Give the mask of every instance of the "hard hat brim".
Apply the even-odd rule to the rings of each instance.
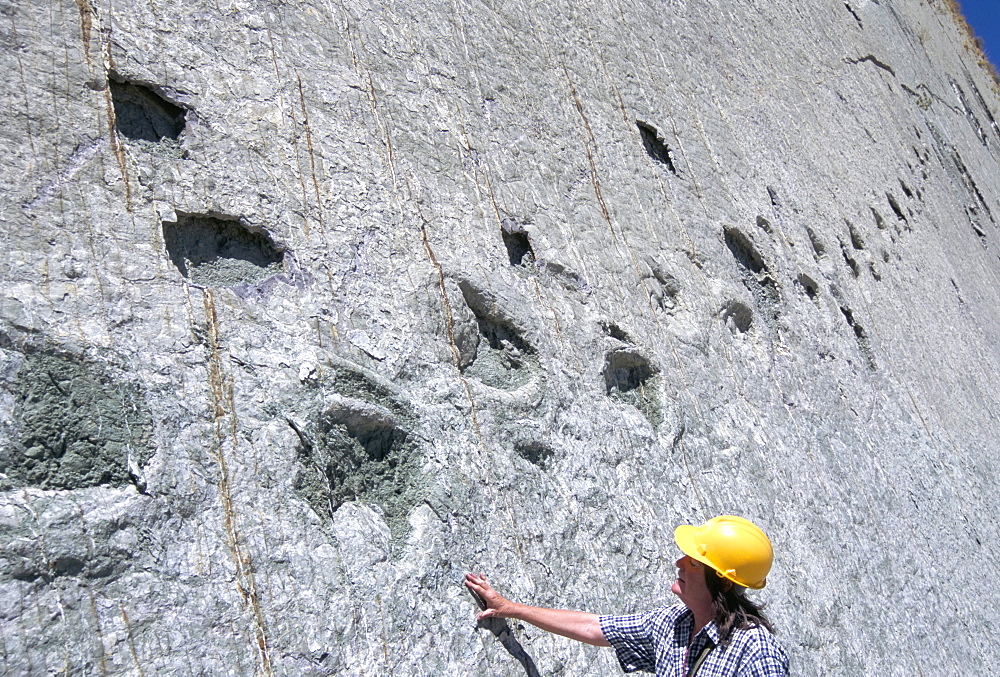
[[[691,525],[681,525],[675,528],[674,535],[675,542],[683,553],[704,564],[711,567],[712,565],[705,557],[697,546],[695,537],[699,528]]]

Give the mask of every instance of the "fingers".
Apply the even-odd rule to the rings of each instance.
[[[479,601],[481,610],[476,617],[477,621],[493,618],[501,619],[510,617],[512,604],[497,592],[482,574],[466,573],[464,582],[467,587]]]
[[[465,577],[465,582],[466,586],[480,594],[484,592],[492,589],[492,587],[484,576],[479,574],[467,573]]]

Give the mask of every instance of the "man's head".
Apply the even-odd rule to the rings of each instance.
[[[770,541],[761,529],[745,518],[728,515],[722,515],[709,520],[700,526],[681,525],[676,528],[674,536],[676,543],[689,559],[714,569],[722,577],[741,587],[759,589],[764,587],[773,561],[773,551]]]
[[[677,560],[678,576],[671,589],[688,608],[698,613],[698,609],[707,610],[717,627],[721,641],[725,646],[735,630],[759,626],[773,632],[773,627],[762,613],[764,605],[753,602],[745,596],[746,588],[763,588],[773,559],[773,553],[770,542],[759,527],[745,519],[733,516],[719,516],[698,527],[683,525],[675,529],[675,541],[685,554]]]

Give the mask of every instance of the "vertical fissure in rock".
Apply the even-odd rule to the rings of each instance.
[[[987,216],[993,221],[992,212],[981,192],[978,185],[972,177],[962,158],[957,151],[953,151],[953,156],[952,158],[962,180],[966,187],[984,209]]]
[[[851,14],[856,21],[859,28],[863,29],[863,25],[862,21],[860,17],[854,9],[849,2],[845,1],[844,4],[846,8]]]

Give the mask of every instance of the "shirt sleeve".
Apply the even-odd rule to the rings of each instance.
[[[599,621],[603,635],[615,651],[623,671],[628,672],[642,671],[655,672],[655,654],[651,611],[640,614],[615,616],[600,616]]]
[[[759,642],[742,663],[738,672],[739,677],[787,677],[789,668],[787,654],[769,635],[767,641]]]

